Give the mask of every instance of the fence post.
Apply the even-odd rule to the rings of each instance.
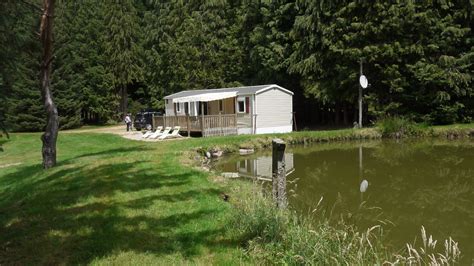
[[[235,132],[238,136],[238,119],[237,112],[235,112],[234,119],[234,124],[235,122],[234,126],[235,128]]]
[[[206,137],[205,133],[204,129],[205,131],[204,118],[204,102],[201,102],[201,132],[203,137]]]
[[[219,110],[219,123],[218,121],[220,128],[220,134],[218,135],[223,135],[223,125],[222,114]]]
[[[280,139],[272,139],[272,170],[273,198],[275,201],[278,208],[283,209],[287,207],[286,186],[286,170],[284,154],[285,154],[286,143]]]
[[[187,117],[187,122],[186,120],[187,125],[187,129],[188,137],[190,137],[190,117],[188,112]]]

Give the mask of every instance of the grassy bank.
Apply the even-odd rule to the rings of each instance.
[[[152,264],[158,262],[162,264],[235,264],[258,261],[299,263],[317,259],[333,252],[337,261],[355,262],[359,257],[368,262],[377,262],[390,257],[383,248],[372,251],[367,244],[355,247],[344,256],[340,255],[343,247],[364,237],[348,227],[335,228],[324,222],[312,225],[288,212],[283,213],[270,207],[268,199],[251,191],[253,187],[237,182],[227,182],[183,163],[185,153],[190,150],[203,151],[216,146],[229,151],[235,151],[240,148],[267,148],[274,135],[224,137],[151,143],[126,140],[118,136],[104,134],[70,133],[60,134],[58,146],[59,165],[52,169],[42,171],[39,134],[12,134],[0,153],[0,264]],[[305,132],[277,135],[291,144],[356,139],[382,138],[376,129],[350,130]],[[450,136],[445,132],[461,132],[458,136],[467,136],[474,126],[464,126],[431,128],[433,136]],[[314,253],[315,249],[302,249],[302,247],[326,247],[323,253]],[[231,195],[231,202],[223,201],[221,192]],[[349,242],[338,241],[347,232]]]
[[[474,123],[469,124],[458,124],[446,126],[434,126],[412,125],[415,129],[400,135],[390,134],[397,131],[395,130],[385,134],[383,129],[379,127],[359,129],[325,130],[323,131],[302,131],[283,134],[245,135],[226,137],[218,137],[203,139],[194,139],[184,145],[179,146],[180,150],[187,150],[194,149],[202,153],[212,148],[218,148],[230,153],[236,152],[240,149],[263,149],[271,147],[271,140],[276,137],[283,139],[287,144],[291,145],[308,144],[322,142],[351,141],[356,140],[366,140],[388,138],[444,138],[448,139],[465,138],[470,138],[474,137]]]
[[[59,166],[49,170],[42,170],[39,163],[41,158],[39,134],[12,134],[9,142],[4,145],[5,152],[0,153],[0,264],[53,264],[122,263],[142,265],[159,262],[165,264],[238,262],[242,251],[224,233],[225,222],[231,206],[220,198],[220,193],[225,189],[219,184],[211,183],[205,173],[181,165],[172,143],[146,143],[129,141],[114,135],[83,133],[79,134],[61,134],[58,142]]]
[[[342,219],[337,222],[329,220],[328,216],[317,205],[309,215],[301,216],[291,210],[277,210],[270,197],[254,186],[250,188],[237,189],[242,198],[236,203],[227,228],[232,235],[234,239],[238,239],[249,257],[262,264],[269,265],[279,264],[288,265],[394,265],[451,265],[460,261],[460,251],[456,242],[450,238],[443,241],[436,240],[421,227],[420,235],[413,236],[414,242],[395,250],[386,246],[385,241],[384,229],[382,225],[375,225],[368,228],[357,228],[345,223]]]

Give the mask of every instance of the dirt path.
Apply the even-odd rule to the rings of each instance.
[[[143,132],[134,130],[127,132],[126,130],[126,126],[124,125],[117,125],[115,126],[109,126],[93,128],[76,129],[72,130],[61,131],[61,133],[102,133],[115,134],[123,137],[123,138],[142,141],[151,142],[157,142],[161,140],[153,139],[146,139],[142,138],[142,133]],[[183,137],[183,138],[168,139],[166,141],[187,139]]]
[[[61,131],[61,133],[109,133],[116,134],[127,133],[126,131],[126,127],[123,125],[116,125],[114,126],[95,127],[91,128],[83,128],[68,130]]]

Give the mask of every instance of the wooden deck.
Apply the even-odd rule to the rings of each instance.
[[[189,116],[153,116],[153,127],[155,128],[159,126],[166,127],[171,127],[180,126],[182,131],[187,132],[189,136],[191,132],[201,132],[203,137],[233,135],[237,135],[238,119],[236,114],[223,114],[219,115]]]

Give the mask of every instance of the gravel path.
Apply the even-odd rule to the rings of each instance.
[[[142,138],[142,132],[134,130],[127,132],[126,130],[126,126],[124,125],[118,125],[116,126],[110,126],[94,128],[78,129],[71,130],[61,131],[61,133],[106,133],[119,135],[123,137],[123,138],[141,141],[152,142],[158,142],[162,140],[154,139],[146,139]],[[185,137],[181,138],[167,139],[166,141],[187,139]]]

